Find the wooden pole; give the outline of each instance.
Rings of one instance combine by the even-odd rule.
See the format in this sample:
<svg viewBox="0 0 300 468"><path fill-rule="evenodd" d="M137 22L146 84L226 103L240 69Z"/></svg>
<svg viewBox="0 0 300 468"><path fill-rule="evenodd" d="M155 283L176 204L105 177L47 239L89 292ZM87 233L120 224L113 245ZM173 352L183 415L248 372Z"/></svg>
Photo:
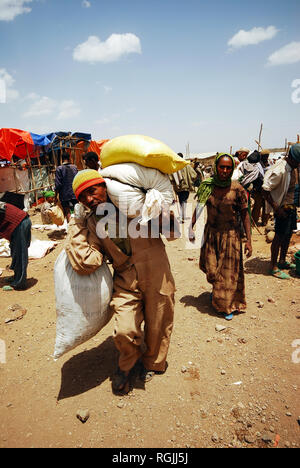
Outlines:
<svg viewBox="0 0 300 468"><path fill-rule="evenodd" d="M35 181L34 174L31 163L31 159L29 153L27 143L25 143L27 156L27 163L29 166L32 182L33 188L36 189L36 186ZM37 191L35 191L35 198L36 204L38 204L38 200Z"/></svg>
<svg viewBox="0 0 300 468"><path fill-rule="evenodd" d="M261 124L260 128L259 137L259 141L258 146L259 144L258 151L260 146L261 149L262 148L261 143L261 138L263 126L263 124Z"/></svg>
<svg viewBox="0 0 300 468"><path fill-rule="evenodd" d="M259 143L256 139L255 142L256 142L258 146L258 150L260 150L260 148L263 149L261 146L260 141Z"/></svg>

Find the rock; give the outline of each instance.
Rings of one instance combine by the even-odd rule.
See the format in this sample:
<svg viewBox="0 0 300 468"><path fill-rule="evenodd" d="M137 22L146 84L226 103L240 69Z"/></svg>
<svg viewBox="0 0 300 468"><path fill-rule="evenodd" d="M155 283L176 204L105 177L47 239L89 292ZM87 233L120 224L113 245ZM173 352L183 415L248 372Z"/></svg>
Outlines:
<svg viewBox="0 0 300 468"><path fill-rule="evenodd" d="M181 371L183 373L187 372L187 370L188 370L186 366L182 366Z"/></svg>
<svg viewBox="0 0 300 468"><path fill-rule="evenodd" d="M259 308L263 308L264 307L264 303L260 301L256 301L258 309Z"/></svg>
<svg viewBox="0 0 300 468"><path fill-rule="evenodd" d="M247 342L248 341L244 338L238 338L238 340L237 341L242 344L246 344Z"/></svg>
<svg viewBox="0 0 300 468"><path fill-rule="evenodd" d="M275 303L275 302L274 298L270 297L267 299L269 303Z"/></svg>
<svg viewBox="0 0 300 468"><path fill-rule="evenodd" d="M222 325L217 324L215 327L215 330L219 332L221 331L226 330L227 327Z"/></svg>
<svg viewBox="0 0 300 468"><path fill-rule="evenodd" d="M214 432L211 438L212 441L216 443L217 442L219 441L219 438L217 434L215 433Z"/></svg>
<svg viewBox="0 0 300 468"><path fill-rule="evenodd" d="M264 441L266 443L271 443L273 438L273 435L269 433L264 433L261 438L263 442Z"/></svg>
<svg viewBox="0 0 300 468"><path fill-rule="evenodd" d="M271 243L273 240L275 236L275 232L273 231L269 231L266 236L266 239L267 243Z"/></svg>
<svg viewBox="0 0 300 468"><path fill-rule="evenodd" d="M255 438L254 436L250 434L246 434L244 438L245 442L250 443L248 444L253 444L255 442Z"/></svg>
<svg viewBox="0 0 300 468"><path fill-rule="evenodd" d="M11 311L11 314L9 318L5 319L5 323L10 323L10 322L22 319L27 312L27 310L18 304L15 304L7 308L9 309L7 310Z"/></svg>
<svg viewBox="0 0 300 468"><path fill-rule="evenodd" d="M84 423L89 419L90 415L89 410L83 409L79 409L76 414L76 417L83 423Z"/></svg>

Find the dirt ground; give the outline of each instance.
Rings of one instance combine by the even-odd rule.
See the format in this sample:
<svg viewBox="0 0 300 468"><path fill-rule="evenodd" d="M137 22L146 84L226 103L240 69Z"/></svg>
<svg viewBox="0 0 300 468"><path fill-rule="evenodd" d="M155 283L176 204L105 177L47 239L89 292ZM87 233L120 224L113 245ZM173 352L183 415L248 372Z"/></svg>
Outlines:
<svg viewBox="0 0 300 468"><path fill-rule="evenodd" d="M300 278L295 275L289 280L280 280L268 275L270 246L256 228L253 232L253 257L245 261L247 312L236 316L230 323L216 314L210 304L209 296L211 289L204 275L198 268L199 247L187 248L186 237L166 244L177 288L174 327L168 359L169 366L165 375L157 376L143 388L137 380L130 395L120 396L112 394L110 378L116 368L118 355L112 340L113 320L94 338L55 361L52 357L56 332L56 316L53 274L54 263L64 244L64 238L59 238L57 247L41 260L31 260L28 268L29 288L25 291L3 291L4 279L12 273L4 270L0 280L1 295L0 338L2 353L0 357L0 448L97 448L136 448L277 447L300 448L300 404L299 399L300 377ZM19 320L8 320L15 317L11 307L17 304L27 311ZM89 410L89 419L84 423L77 418L78 410ZM49 239L49 233L33 230L33 236L39 239ZM0 269L5 269L10 259L0 257ZM38 212L31 217L33 225L40 222L40 216ZM300 243L300 236L294 235L292 243Z"/></svg>

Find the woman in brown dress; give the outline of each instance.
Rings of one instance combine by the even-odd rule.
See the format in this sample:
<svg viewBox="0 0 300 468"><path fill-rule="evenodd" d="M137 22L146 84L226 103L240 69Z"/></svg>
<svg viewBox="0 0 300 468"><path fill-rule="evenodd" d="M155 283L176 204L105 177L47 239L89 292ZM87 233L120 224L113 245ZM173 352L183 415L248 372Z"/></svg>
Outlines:
<svg viewBox="0 0 300 468"><path fill-rule="evenodd" d="M214 165L214 177L204 180L201 184L197 193L199 203L193 215L189 231L189 238L192 242L196 239L193 229L202 207L207 206L207 223L205 229L205 238L200 257L200 269L207 275L207 281L213 285L212 298L212 304L216 311L223 314L227 320L232 320L234 311L243 311L246 307L242 244L238 215L240 214L245 229L247 240L245 244L245 253L248 258L252 253L250 219L249 217L247 195L243 187L237 182L231 180L234 167L234 161L232 156L221 152L216 158Z"/></svg>

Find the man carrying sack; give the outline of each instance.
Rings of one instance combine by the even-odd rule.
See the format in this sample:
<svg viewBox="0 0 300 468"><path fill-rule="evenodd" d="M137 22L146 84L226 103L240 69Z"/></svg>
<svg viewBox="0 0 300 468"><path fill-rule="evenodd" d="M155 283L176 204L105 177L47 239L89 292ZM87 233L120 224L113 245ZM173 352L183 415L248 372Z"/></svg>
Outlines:
<svg viewBox="0 0 300 468"><path fill-rule="evenodd" d="M300 144L294 144L289 150L288 155L283 159L281 159L268 170L265 175L262 187L264 196L268 203L268 211L273 210L275 223L275 236L271 245L271 251L270 274L279 279L291 279L290 275L281 270L286 270L295 269L296 265L287 261L286 258L293 231L297 228L297 212L295 200L296 184L296 172L300 164Z"/></svg>
<svg viewBox="0 0 300 468"><path fill-rule="evenodd" d="M113 338L120 355L118 368L112 380L112 391L128 393L133 369L139 364L139 378L144 382L150 381L155 374L163 374L167 367L167 357L173 325L175 286L164 244L160 236L151 239L149 226L140 226L140 235L123 237L118 232L114 237L108 236L104 227L97 225L100 217L95 214L99 205L114 207L115 221L108 220L108 226L113 222L119 226L120 218L120 211L112 205L108 197L105 181L97 171L88 169L78 173L73 182L73 188L76 198L91 211L80 218L76 218L70 222L66 251L71 264L76 272L83 275L93 273L104 262L104 256L111 262L114 269L114 290L111 303L115 319ZM162 214L158 221L162 227ZM144 333L141 331L144 322ZM175 223L174 215L171 220Z"/></svg>

